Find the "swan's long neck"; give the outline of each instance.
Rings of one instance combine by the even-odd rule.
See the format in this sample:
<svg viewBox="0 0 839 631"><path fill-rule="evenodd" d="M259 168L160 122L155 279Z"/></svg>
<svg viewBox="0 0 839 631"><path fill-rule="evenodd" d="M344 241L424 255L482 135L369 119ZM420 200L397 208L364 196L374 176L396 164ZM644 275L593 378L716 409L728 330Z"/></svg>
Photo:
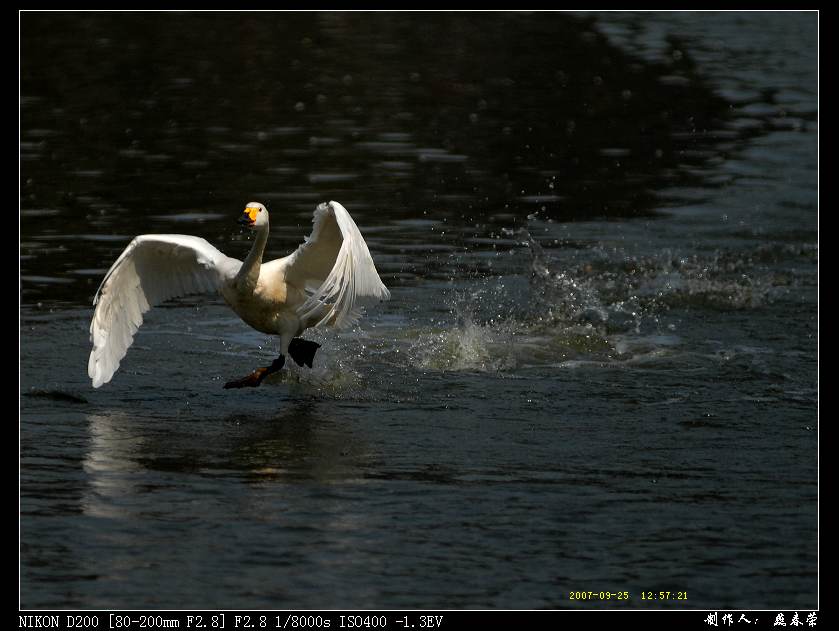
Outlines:
<svg viewBox="0 0 839 631"><path fill-rule="evenodd" d="M251 293L255 290L259 276L262 259L269 232L269 225L267 221L264 224L256 228L256 237L251 249L236 277L236 287L240 292Z"/></svg>

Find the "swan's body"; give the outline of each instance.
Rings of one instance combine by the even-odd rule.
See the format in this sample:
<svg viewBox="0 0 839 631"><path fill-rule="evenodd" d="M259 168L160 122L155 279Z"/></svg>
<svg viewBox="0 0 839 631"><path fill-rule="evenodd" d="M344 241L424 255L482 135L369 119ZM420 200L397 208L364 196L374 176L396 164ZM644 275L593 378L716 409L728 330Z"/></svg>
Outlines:
<svg viewBox="0 0 839 631"><path fill-rule="evenodd" d="M292 341L309 327L342 327L356 320L365 301L386 300L391 296L379 276L362 235L346 209L335 201L317 206L312 235L290 256L264 263L262 259L269 232L268 213L262 204L248 203L241 221L252 227L256 234L252 248L244 262L226 256L202 238L185 235L140 235L132 241L106 274L94 300L95 310L90 329L92 348L87 371L95 388L111 380L143 320L142 315L152 307L168 299L195 293L218 292L243 321L258 331L280 336L280 357L270 368L260 369L243 380L227 383L228 388L259 384L265 376L281 368ZM310 366L317 344L296 339L290 355L298 364Z"/></svg>

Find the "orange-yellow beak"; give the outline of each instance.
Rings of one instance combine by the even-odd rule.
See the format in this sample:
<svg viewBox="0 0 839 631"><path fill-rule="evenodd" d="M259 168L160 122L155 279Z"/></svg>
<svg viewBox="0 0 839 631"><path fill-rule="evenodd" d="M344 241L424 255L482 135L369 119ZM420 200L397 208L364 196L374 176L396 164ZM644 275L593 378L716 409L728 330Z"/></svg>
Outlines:
<svg viewBox="0 0 839 631"><path fill-rule="evenodd" d="M238 221L239 224L250 226L254 225L256 221L256 217L259 209L252 207L246 207L243 212L243 214Z"/></svg>

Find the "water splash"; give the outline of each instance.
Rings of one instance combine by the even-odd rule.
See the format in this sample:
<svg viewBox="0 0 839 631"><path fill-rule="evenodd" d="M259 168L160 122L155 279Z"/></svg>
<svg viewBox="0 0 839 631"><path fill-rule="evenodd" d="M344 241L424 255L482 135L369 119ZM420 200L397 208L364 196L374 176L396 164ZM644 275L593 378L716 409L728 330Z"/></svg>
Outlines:
<svg viewBox="0 0 839 631"><path fill-rule="evenodd" d="M459 312L456 325L443 330L420 334L409 350L409 356L413 365L422 369L446 371L463 371L494 372L514 369L517 363L513 348L515 332L509 323L480 323L475 321L471 302L456 304L455 309Z"/></svg>
<svg viewBox="0 0 839 631"><path fill-rule="evenodd" d="M635 360L654 361L680 351L681 338L677 332L678 313L688 309L736 310L757 308L773 298L772 276L759 274L751 256L718 251L708 255L678 255L668 250L643 256L630 256L616 248L608 251L601 244L585 249L562 249L548 253L526 229L504 232L517 238L519 254L525 247L530 257L499 274L478 276L466 273L454 274L448 285L420 288L410 296L418 305L430 299L439 302L443 316L428 319L406 316L412 305L400 309L400 319L388 324L374 318L345 333L311 332L307 336L323 344L313 370L290 368L278 381L291 385L296 392L341 399L385 399L397 390L405 397L404 382L416 379L414 373L470 372L512 377L531 368L629 364ZM452 268L467 268L474 253L452 253Z"/></svg>

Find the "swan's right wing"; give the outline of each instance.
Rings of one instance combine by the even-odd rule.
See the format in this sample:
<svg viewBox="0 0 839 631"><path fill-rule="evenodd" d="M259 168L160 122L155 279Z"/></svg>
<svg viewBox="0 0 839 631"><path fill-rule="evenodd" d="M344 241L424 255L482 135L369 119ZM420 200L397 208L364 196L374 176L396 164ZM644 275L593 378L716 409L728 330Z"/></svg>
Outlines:
<svg viewBox="0 0 839 631"><path fill-rule="evenodd" d="M107 273L94 299L95 312L90 327L90 338L93 345L87 370L95 389L110 380L133 341L134 335L143 321L143 315L152 307L172 298L192 294L219 291L223 283L235 277L242 262L226 256L202 238L185 235L148 235L135 237Z"/></svg>

